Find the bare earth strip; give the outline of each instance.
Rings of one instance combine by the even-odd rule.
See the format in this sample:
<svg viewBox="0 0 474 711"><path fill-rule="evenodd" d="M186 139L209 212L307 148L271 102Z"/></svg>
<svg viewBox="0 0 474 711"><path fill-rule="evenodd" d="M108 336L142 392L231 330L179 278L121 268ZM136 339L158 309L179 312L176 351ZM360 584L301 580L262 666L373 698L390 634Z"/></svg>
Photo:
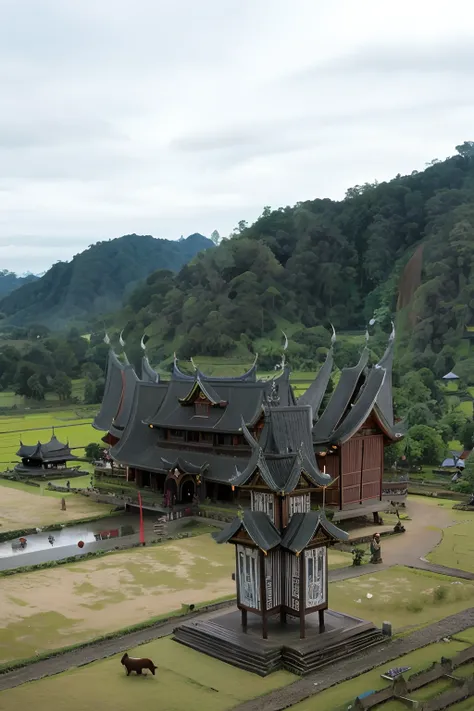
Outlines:
<svg viewBox="0 0 474 711"><path fill-rule="evenodd" d="M217 546L209 534L149 548L132 549L100 558L44 570L16 575L2 579L0 590L0 605L3 629L0 638L0 662L29 657L41 651L63 647L180 609L181 605L208 601L235 593L235 584L230 577L236 563L229 546Z"/></svg>
<svg viewBox="0 0 474 711"><path fill-rule="evenodd" d="M0 485L0 532L25 528L39 527L56 523L68 522L87 517L110 512L110 506L105 506L92 501L84 496L74 495L65 495L67 511L61 511L61 497L43 496Z"/></svg>

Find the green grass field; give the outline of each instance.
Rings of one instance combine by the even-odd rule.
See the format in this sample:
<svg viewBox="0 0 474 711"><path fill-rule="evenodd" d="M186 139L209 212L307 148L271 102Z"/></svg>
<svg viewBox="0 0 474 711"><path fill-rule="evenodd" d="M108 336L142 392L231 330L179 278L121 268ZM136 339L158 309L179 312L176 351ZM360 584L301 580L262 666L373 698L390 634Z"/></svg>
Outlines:
<svg viewBox="0 0 474 711"><path fill-rule="evenodd" d="M124 668L120 663L121 654L100 662L56 676L0 693L0 708L10 711L23 711L31 705L38 711L50 711L67 707L68 711L89 711L93 709L112 709L116 711L128 711L132 709L153 709L157 711L225 711L243 702L282 687L296 680L295 676L283 670L264 678L238 669L174 642L171 638L164 638L128 651L130 655L151 657L158 668L155 677L149 675L127 677Z"/></svg>
<svg viewBox="0 0 474 711"><path fill-rule="evenodd" d="M430 562L450 567L454 567L474 573L474 516L472 512L452 510L453 517L459 523L442 530L443 539L440 543L427 557Z"/></svg>
<svg viewBox="0 0 474 711"><path fill-rule="evenodd" d="M198 528L202 534L196 537L168 542L161 545L115 552L103 557L3 578L0 589L3 629L0 638L0 662L29 657L44 650L59 648L142 622L164 613L180 609L181 604L196 603L235 595L235 584L230 577L235 568L235 554L232 546L217 545L209 534L209 526ZM329 569L348 565L351 557L337 551L329 551Z"/></svg>
<svg viewBox="0 0 474 711"><path fill-rule="evenodd" d="M375 574L369 574L339 582L330 583L329 590L330 608L370 620L380 627L385 619L391 622L396 633L429 624L437 620L460 611L474 604L474 582L437 575L426 571L415 570L397 566ZM367 594L373 596L368 599Z"/></svg>

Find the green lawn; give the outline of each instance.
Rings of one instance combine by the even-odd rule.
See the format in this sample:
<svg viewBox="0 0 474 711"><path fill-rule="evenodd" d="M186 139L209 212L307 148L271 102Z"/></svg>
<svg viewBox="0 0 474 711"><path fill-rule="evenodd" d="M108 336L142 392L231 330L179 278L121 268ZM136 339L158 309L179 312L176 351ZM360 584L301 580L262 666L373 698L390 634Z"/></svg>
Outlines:
<svg viewBox="0 0 474 711"><path fill-rule="evenodd" d="M291 707L292 711L313 711L317 709L324 711L345 711L358 695L371 690L376 691L386 687L389 683L379 676L390 668L401 666L411 666L410 674L416 673L428 667L432 662L440 660L441 656L452 657L470 645L456 640L446 643L437 643L415 651L386 664L356 678L338 685L309 698L302 702ZM391 702L380 706L380 711L396 711L408 708L395 702ZM469 706L465 707L466 711L472 711L472 698ZM460 706L456 711L465 711Z"/></svg>
<svg viewBox="0 0 474 711"><path fill-rule="evenodd" d="M339 582L330 583L329 590L330 608L369 620L380 626L386 619L392 623L395 633L425 625L474 605L474 582L437 575L432 573L397 566L375 574L369 574ZM373 596L368 599L367 594Z"/></svg>
<svg viewBox="0 0 474 711"><path fill-rule="evenodd" d="M153 709L157 711L225 711L243 702L282 687L296 680L292 674L284 671L277 672L265 678L240 670L177 643L170 638L164 638L128 651L131 656L143 656L151 658L158 667L155 678L148 674L140 677L133 674L127 678L124 668L120 663L121 653L108 660L98 662L49 678L28 684L0 693L0 708L10 711L21 711L33 706L36 711L55 711L66 707L68 711L89 711L93 709L120 711Z"/></svg>
<svg viewBox="0 0 474 711"><path fill-rule="evenodd" d="M464 570L474 573L474 515L472 512L452 510L453 517L458 523L442 530L442 541L427 557L429 561L441 565L458 568Z"/></svg>

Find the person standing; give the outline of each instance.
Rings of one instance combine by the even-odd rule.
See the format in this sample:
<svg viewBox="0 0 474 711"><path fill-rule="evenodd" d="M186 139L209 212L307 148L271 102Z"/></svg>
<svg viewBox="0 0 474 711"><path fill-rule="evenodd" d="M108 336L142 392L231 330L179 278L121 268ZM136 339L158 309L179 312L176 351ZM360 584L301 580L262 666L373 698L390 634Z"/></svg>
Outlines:
<svg viewBox="0 0 474 711"><path fill-rule="evenodd" d="M380 535L378 532L373 535L372 541L370 546L371 558L371 564L379 564L383 562L381 554Z"/></svg>

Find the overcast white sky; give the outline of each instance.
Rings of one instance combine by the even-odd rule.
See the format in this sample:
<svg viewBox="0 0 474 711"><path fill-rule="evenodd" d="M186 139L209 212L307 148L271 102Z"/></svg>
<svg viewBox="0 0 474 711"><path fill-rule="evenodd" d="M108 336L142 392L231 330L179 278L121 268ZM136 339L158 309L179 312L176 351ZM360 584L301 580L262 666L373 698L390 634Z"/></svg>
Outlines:
<svg viewBox="0 0 474 711"><path fill-rule="evenodd" d="M67 259L93 242L133 232L175 239L196 231L209 235L214 228L226 236L241 218L252 222L266 205L276 207L318 197L342 198L348 186L422 169L427 161L454 153L454 145L474 138L474 5L466 0L400 0L390 3L373 0L145 0L0 0L0 269L42 271L59 259Z"/></svg>

